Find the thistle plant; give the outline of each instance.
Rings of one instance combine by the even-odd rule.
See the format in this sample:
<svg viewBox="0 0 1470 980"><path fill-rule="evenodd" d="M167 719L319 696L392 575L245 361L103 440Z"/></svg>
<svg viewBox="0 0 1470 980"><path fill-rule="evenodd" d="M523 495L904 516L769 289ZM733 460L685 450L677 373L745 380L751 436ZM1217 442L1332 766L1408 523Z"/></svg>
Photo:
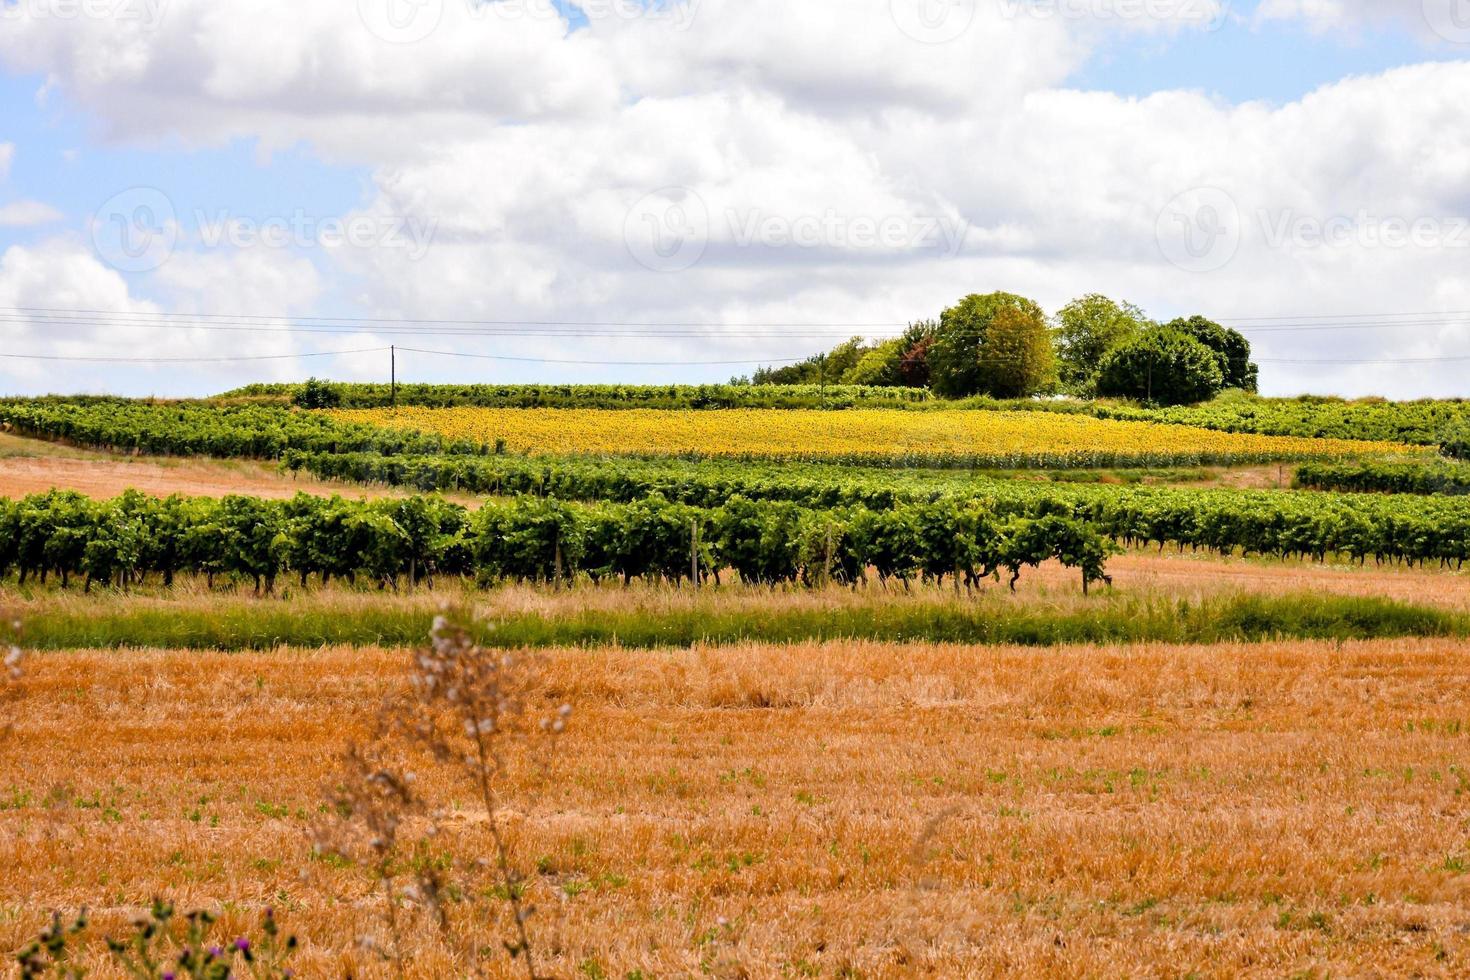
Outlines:
<svg viewBox="0 0 1470 980"><path fill-rule="evenodd" d="M225 947L209 940L217 917L203 910L186 913L182 935L172 925L175 915L173 904L155 899L148 914L135 921L133 935L127 940L107 939L107 946L115 961L132 977L141 980L230 980L245 975L262 979L286 980L294 974L282 965L298 945L294 935L281 941L273 912L269 908L263 913L261 939L256 942L241 936Z"/></svg>
<svg viewBox="0 0 1470 980"><path fill-rule="evenodd" d="M26 980L48 977L64 980L83 977L84 971L72 963L68 944L75 937L82 935L88 927L87 911L83 909L74 920L66 921L59 912L53 913L52 921L40 935L18 953L16 958L20 968L20 976Z"/></svg>
<svg viewBox="0 0 1470 980"><path fill-rule="evenodd" d="M428 646L413 653L407 688L384 703L368 741L351 745L344 756L344 776L328 797L340 820L319 832L318 847L366 865L383 891L385 917L393 946L385 955L402 976L402 907L415 908L446 938L477 958L498 947L486 941L486 929L502 931L497 944L533 980L540 977L530 921L534 911L531 873L520 863L515 844L516 823L504 811L513 803L523 815L533 809L554 762L556 746L572 712L568 704L548 713L537 710L544 694L534 660L522 654L482 647L459 617L447 614L435 618ZM470 792L484 819L462 827L418 790L417 761ZM483 826L488 852L469 857L469 831ZM473 896L490 897L483 911ZM531 787L519 796L512 788Z"/></svg>
<svg viewBox="0 0 1470 980"><path fill-rule="evenodd" d="M243 936L223 947L211 938L217 918L207 911L193 911L183 916L183 930L177 928L173 904L156 898L148 911L134 922L132 935L126 939L106 938L105 944L114 964L127 976L142 980L232 980L249 976L255 980L289 980L294 974L283 965L298 946L295 936L280 937L280 929L270 908L263 913L260 937L255 941ZM90 925L85 909L70 923L56 912L50 925L17 955L21 978L32 979L79 980L86 972L73 961L73 945L83 943Z"/></svg>

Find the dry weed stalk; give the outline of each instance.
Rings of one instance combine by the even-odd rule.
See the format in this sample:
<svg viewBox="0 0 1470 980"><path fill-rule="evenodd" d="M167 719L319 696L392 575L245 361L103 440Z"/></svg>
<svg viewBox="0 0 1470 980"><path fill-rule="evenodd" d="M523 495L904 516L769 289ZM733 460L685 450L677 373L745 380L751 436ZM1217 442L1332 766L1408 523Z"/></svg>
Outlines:
<svg viewBox="0 0 1470 980"><path fill-rule="evenodd" d="M494 928L495 906L503 902L509 914L509 934L498 943L532 980L539 978L529 920L535 910L529 891L531 877L517 862L513 821L505 812L514 786L530 785L529 794L515 799L525 817L548 780L558 740L572 711L566 704L549 716L532 717L542 681L530 656L481 647L458 617L448 614L435 617L429 645L414 653L408 689L390 697L379 710L370 739L347 748L342 781L328 796L340 820L318 832L318 850L364 862L381 884L391 948L383 953L399 976L403 975L401 900L420 910L442 937L473 961L496 947L485 941L485 927ZM469 788L482 813L470 824L459 820L421 795L414 763L438 767L437 773ZM488 838L490 855L466 859L468 838L481 823ZM479 896L489 898L484 921L451 915L451 905L473 905Z"/></svg>

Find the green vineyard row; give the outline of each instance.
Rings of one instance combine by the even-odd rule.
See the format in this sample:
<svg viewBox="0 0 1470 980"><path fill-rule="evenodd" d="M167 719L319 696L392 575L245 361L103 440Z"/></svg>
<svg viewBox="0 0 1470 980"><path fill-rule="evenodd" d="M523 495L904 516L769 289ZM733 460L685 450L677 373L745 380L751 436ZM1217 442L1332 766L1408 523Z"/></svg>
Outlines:
<svg viewBox="0 0 1470 980"><path fill-rule="evenodd" d="M785 502L736 498L717 508L699 508L653 496L631 504L574 505L530 496L473 510L433 496L362 502L304 495L283 502L236 496L219 500L177 496L161 499L131 491L109 502L96 502L73 492L53 491L12 502L0 499L0 575L15 569L20 582L57 575L65 587L75 578L124 586L155 574L167 585L180 573L242 577L269 593L281 574L356 579L359 575L388 586L435 576L472 576L485 585L500 580L568 581L576 577L714 580L730 569L748 583L857 583L873 568L881 579L947 578L970 587L1005 571L1012 587L1023 569L1054 559L1081 571L1084 590L1105 577L1104 564L1112 544L1084 523L1056 515L1000 517L979 502L946 500L875 511L860 507L818 511Z"/></svg>

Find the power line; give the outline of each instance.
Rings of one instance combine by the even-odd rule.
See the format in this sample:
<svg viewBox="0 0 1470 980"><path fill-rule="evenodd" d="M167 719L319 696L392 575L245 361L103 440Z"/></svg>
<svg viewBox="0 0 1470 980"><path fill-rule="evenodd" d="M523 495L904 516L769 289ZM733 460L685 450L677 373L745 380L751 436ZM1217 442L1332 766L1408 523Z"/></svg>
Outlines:
<svg viewBox="0 0 1470 980"><path fill-rule="evenodd" d="M99 355L91 356L0 353L1 358L49 361L120 363L221 363L343 356L347 355L386 352L388 347L351 350L286 354L215 357L128 357Z"/></svg>
<svg viewBox="0 0 1470 980"><path fill-rule="evenodd" d="M1371 364L1384 365L1462 362L1470 361L1470 355L1445 355L1414 358L1367 359L1303 359L1281 358L1254 358L1257 363L1305 365L1367 365Z"/></svg>
<svg viewBox="0 0 1470 980"><path fill-rule="evenodd" d="M799 363L809 358L775 359L763 358L747 360L693 361L637 361L554 359L482 354L451 351L430 350L398 346L395 350L430 355L488 360L556 364L614 366L715 366L781 363Z"/></svg>
<svg viewBox="0 0 1470 980"><path fill-rule="evenodd" d="M314 333L326 334L368 332L412 336L537 336L652 338L705 337L817 339L848 335L854 331L893 331L908 326L900 322L804 322L756 321L713 323L686 321L540 320L441 319L370 317L293 317L258 314L215 313L207 314L28 307L0 307L0 323L43 323L49 325L85 327L130 327L235 332ZM1307 314L1221 318L1244 333L1305 332L1470 325L1470 311L1451 311L1435 313Z"/></svg>
<svg viewBox="0 0 1470 980"><path fill-rule="evenodd" d="M122 318L173 319L216 321L282 320L310 324L419 324L433 326L518 327L533 326L610 327L642 327L646 328L685 327L857 329L907 327L908 321L875 322L871 323L758 321L717 324L689 321L539 320L451 319L389 317L327 317L315 316L293 317L278 315L230 313L217 314L26 307L0 307L0 311L12 313L87 315Z"/></svg>

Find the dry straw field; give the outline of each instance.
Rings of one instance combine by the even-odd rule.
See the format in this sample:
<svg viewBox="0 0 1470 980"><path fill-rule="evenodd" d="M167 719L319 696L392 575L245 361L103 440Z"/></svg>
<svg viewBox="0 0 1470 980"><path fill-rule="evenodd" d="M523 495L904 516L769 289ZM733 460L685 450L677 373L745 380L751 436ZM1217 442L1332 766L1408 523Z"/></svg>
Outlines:
<svg viewBox="0 0 1470 980"><path fill-rule="evenodd" d="M544 972L551 976L1462 975L1470 966L1470 695L1461 643L1422 640L1179 647L1021 649L843 643L651 651L551 650L538 657L537 712L568 702L575 710L539 803L520 807L532 779L517 769L502 817L540 910L529 920ZM220 908L225 933L246 929L268 905L305 943L294 964L300 976L389 975L382 953L392 944L374 885L359 867L313 856L313 834L346 741L365 737L383 694L404 683L411 662L404 651L332 648L218 656L160 651L33 656L6 706L14 725L5 740L2 944L14 949L44 924L44 909L92 903L98 927L114 929L155 893ZM398 923L411 977L463 975L466 961L405 907ZM444 809L445 848L477 839L473 804L461 785L428 768L420 790Z"/></svg>

